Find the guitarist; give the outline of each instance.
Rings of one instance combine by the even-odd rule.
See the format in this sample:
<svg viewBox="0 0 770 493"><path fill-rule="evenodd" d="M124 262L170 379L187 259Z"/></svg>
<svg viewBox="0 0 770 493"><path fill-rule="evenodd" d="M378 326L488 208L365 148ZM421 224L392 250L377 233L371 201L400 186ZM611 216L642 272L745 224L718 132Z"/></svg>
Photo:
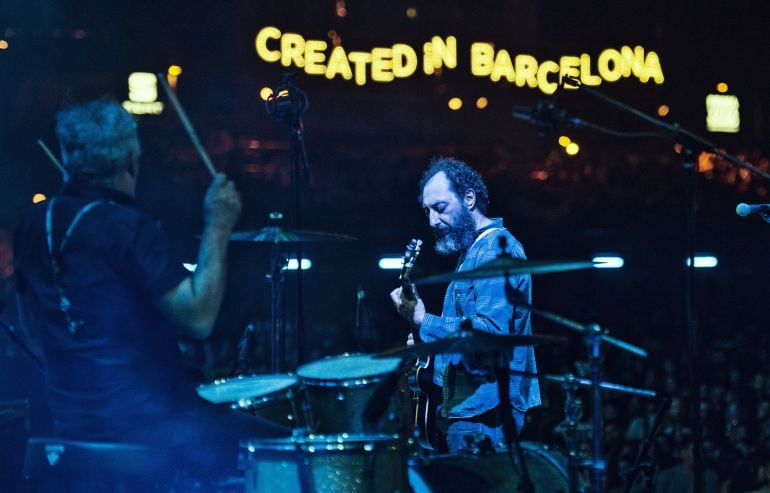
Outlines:
<svg viewBox="0 0 770 493"><path fill-rule="evenodd" d="M509 255L525 259L523 247L503 225L502 218L487 218L488 192L482 178L476 171L457 159L439 156L432 159L420 182L420 202L435 238L435 250L442 255L459 254L456 272L472 270L499 256L499 237L505 237ZM531 335L530 314L526 308L509 303L505 294L505 277L454 280L447 288L441 315L429 314L419 296L412 298L400 287L389 293L397 310L415 329L406 342L410 345L419 342L429 343L448 336L466 327L496 335ZM447 449L453 453L468 446L468 435L474 440L486 434L496 446L505 442L499 405L497 383L475 358L454 354L440 354L433 357L433 381L441 390L441 403L438 407L437 427L444 434ZM540 405L540 394L537 379L511 373L509 396L517 431L522 429L525 413L529 408ZM508 351L510 369L531 373L537 373L533 346L520 346ZM531 278L528 273L509 276L509 283L527 299L531 301Z"/></svg>

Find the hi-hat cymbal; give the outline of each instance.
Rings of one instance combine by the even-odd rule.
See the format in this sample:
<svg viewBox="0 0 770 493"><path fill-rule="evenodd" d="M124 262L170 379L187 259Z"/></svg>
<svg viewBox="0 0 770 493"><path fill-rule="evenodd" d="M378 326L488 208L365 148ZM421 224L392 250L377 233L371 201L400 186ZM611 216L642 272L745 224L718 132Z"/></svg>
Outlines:
<svg viewBox="0 0 770 493"><path fill-rule="evenodd" d="M393 357L422 358L439 354L450 354L454 353L465 354L471 354L498 351L519 346L526 346L544 344L566 344L566 339L561 337L529 335L525 336L509 335L495 335L473 330L462 330L450 336L430 343L423 343L391 349L377 354L377 358Z"/></svg>
<svg viewBox="0 0 770 493"><path fill-rule="evenodd" d="M597 262L582 260L526 260L505 255L498 257L472 270L440 274L415 280L414 284L418 285L448 282L461 279L478 279L525 273L533 274L543 274L591 268L595 266Z"/></svg>
<svg viewBox="0 0 770 493"><path fill-rule="evenodd" d="M229 238L232 241L238 241L264 243L294 243L313 242L336 241L349 241L357 239L351 236L337 234L312 231L294 230L283 228L276 226L269 226L255 231L247 231L233 232Z"/></svg>

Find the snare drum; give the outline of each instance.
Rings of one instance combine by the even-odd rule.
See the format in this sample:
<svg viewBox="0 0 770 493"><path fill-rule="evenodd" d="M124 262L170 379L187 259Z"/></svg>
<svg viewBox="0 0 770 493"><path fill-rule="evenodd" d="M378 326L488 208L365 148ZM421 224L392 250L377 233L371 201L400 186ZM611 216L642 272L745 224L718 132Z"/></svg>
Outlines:
<svg viewBox="0 0 770 493"><path fill-rule="evenodd" d="M428 458L411 461L408 468L408 478L414 493L447 492L465 492L469 491L486 493L519 491L521 477L512 464L507 451L500 447L496 452L489 454L475 454L465 453L434 455ZM569 491L567 464L563 454L540 443L523 441L521 446L529 478L536 493L545 492ZM587 480L578 472L578 492L587 491Z"/></svg>
<svg viewBox="0 0 770 493"><path fill-rule="evenodd" d="M314 419L315 431L322 434L361 433L375 431L389 433L398 431L403 412L395 399L391 399L389 407L378 424L369 424L364 422L362 415L369 399L377 388L378 384L388 375L398 370L401 358L374 358L373 355L344 353L306 364L298 368L296 373L303 383Z"/></svg>
<svg viewBox="0 0 770 493"><path fill-rule="evenodd" d="M271 422L290 428L303 428L308 426L311 422L308 406L304 398L300 383L297 377L284 374L241 376L217 380L209 384L198 385L197 390L200 397L214 404L225 405L234 410L244 411Z"/></svg>
<svg viewBox="0 0 770 493"><path fill-rule="evenodd" d="M399 446L398 436L380 434L368 435L320 435L298 436L276 439L246 440L240 444L248 452L241 465L245 475L245 493L335 493L339 492L354 493L388 493L409 491L406 472L405 456Z"/></svg>

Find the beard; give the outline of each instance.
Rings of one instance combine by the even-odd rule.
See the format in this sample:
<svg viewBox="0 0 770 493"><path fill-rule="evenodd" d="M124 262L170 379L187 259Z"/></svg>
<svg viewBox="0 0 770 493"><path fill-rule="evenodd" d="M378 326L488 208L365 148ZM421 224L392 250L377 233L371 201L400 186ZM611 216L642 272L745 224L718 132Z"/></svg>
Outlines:
<svg viewBox="0 0 770 493"><path fill-rule="evenodd" d="M435 241L435 250L442 255L448 255L460 252L470 247L475 239L476 235L475 223L468 209L462 206L452 218L452 225L441 228L437 227L432 228Z"/></svg>

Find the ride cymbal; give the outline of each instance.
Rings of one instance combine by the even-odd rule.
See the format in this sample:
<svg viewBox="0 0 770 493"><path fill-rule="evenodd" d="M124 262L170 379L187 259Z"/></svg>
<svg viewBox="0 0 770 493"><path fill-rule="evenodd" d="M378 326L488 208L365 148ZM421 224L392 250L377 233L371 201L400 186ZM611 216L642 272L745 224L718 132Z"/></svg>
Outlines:
<svg viewBox="0 0 770 493"><path fill-rule="evenodd" d="M598 264L597 262L582 260L528 260L506 256L498 257L472 270L440 274L415 280L414 284L419 285L440 283L463 279L475 279L497 277L508 275L527 273L535 275L591 268Z"/></svg>
<svg viewBox="0 0 770 493"><path fill-rule="evenodd" d="M312 231L294 230L283 228L276 226L270 226L254 231L246 231L234 232L229 236L230 241L254 242L259 243L295 243L314 242L337 241L348 241L355 240L355 237L339 234Z"/></svg>

